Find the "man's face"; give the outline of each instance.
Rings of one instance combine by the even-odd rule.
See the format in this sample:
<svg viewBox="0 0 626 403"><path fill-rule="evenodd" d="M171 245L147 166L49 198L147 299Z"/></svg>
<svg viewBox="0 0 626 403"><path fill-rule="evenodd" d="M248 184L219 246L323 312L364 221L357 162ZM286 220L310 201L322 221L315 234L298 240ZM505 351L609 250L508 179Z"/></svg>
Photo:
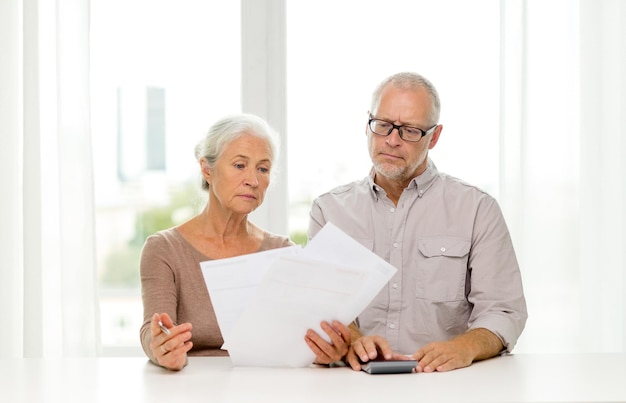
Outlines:
<svg viewBox="0 0 626 403"><path fill-rule="evenodd" d="M437 127L434 131L423 137L417 142L408 142L401 139L396 128L387 136L383 136L372 133L366 126L370 154L377 176L381 176L390 181L394 181L406 186L411 179L425 171L427 164L428 150L436 144L441 128ZM415 90L398 88L392 85L387 85L382 91L378 107L371 113L373 117L391 122L397 125L410 125L426 131L432 126L429 119L431 104L430 98L426 90L422 89Z"/></svg>

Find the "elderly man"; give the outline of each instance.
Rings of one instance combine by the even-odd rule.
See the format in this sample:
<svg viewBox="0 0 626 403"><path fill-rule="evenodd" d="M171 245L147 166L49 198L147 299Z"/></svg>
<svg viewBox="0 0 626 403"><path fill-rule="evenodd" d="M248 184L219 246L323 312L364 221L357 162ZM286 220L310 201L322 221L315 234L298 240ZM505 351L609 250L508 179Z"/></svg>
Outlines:
<svg viewBox="0 0 626 403"><path fill-rule="evenodd" d="M330 339L330 344L311 329L304 338L322 364L343 360L355 370L361 369L361 364L374 359L418 359L417 372L446 371L468 366L475 361L490 358L512 350L525 325L527 313L520 271L508 229L497 201L479 188L440 172L429 158L428 151L436 145L443 130L439 123L440 101L436 89L426 78L414 73L398 73L384 80L374 92L365 128L373 169L364 179L333 189L314 200L310 215L309 239L313 237L327 222L331 222L396 267L399 271L349 327L337 322L321 324Z"/></svg>

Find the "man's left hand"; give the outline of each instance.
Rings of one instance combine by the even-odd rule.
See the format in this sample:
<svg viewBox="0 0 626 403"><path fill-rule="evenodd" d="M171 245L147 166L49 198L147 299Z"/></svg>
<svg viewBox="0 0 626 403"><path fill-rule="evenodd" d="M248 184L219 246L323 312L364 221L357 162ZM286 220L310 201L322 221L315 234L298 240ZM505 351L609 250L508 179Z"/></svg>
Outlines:
<svg viewBox="0 0 626 403"><path fill-rule="evenodd" d="M501 341L495 334L488 330L483 328L478 328L469 331L451 340L442 342L434 342L428 344L416 352L413 356L419 362L415 370L418 372L448 371L469 366L475 361L490 358L499 354L503 350L503 345Z"/></svg>

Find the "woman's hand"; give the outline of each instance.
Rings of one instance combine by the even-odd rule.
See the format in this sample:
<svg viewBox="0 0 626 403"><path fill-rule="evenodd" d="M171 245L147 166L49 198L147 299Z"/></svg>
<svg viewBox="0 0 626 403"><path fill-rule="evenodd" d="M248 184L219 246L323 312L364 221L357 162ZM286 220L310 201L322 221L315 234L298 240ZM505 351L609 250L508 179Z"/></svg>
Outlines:
<svg viewBox="0 0 626 403"><path fill-rule="evenodd" d="M150 345L152 353L159 365L172 370L180 370L187 364L187 352L192 348L191 335L192 324L186 323L175 326L167 313L159 314L155 313L152 318L150 327L152 338ZM169 335L164 332L159 325L159 320L169 331Z"/></svg>

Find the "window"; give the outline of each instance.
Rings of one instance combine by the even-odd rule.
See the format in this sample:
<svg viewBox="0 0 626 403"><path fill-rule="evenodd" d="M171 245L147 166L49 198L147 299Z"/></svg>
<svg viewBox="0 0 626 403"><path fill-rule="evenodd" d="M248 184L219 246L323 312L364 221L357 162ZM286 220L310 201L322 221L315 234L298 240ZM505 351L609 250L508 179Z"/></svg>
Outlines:
<svg viewBox="0 0 626 403"><path fill-rule="evenodd" d="M287 108L274 114L286 113L287 161L287 183L277 183L281 190L288 186L289 235L298 243L305 243L311 200L332 187L364 177L370 170L365 131L371 92L382 78L402 70L418 71L433 81L441 94L443 135L430 155L440 170L483 188L500 201L517 248L531 317L516 351L595 351L617 351L624 345L623 309L623 254L608 253L598 258L597 249L620 250L623 238L623 186L619 186L622 173L619 118L621 65L617 61L621 23L609 2L552 0L519 2L448 0L366 0L355 2L285 0ZM183 0L176 2L137 0L92 0L92 125L96 181L97 221L103 346L139 350L138 331L142 317L138 271L139 251L147 234L183 221L203 205L192 151L196 141L217 118L241 109L250 95L241 96L241 76L250 77L241 67L241 17L260 14L260 29L283 17L272 2ZM253 55L278 60L268 40L268 48ZM563 332L582 335L562 340ZM598 345L597 329L603 329L603 340ZM583 294L597 297L581 303ZM281 35L282 25L271 33ZM284 75L272 69L273 77Z"/></svg>
<svg viewBox="0 0 626 403"><path fill-rule="evenodd" d="M499 37L499 3L485 0L468 2L463 0L429 1L362 1L357 3L322 0L314 2L287 2L288 139L290 216L289 223L291 236L300 240L308 227L308 209L314 197L334 187L366 176L370 168L365 132L371 94L375 86L387 76L400 71L416 71L430 79L439 91L442 104L441 123L444 127L440 141L430 154L440 171L460 177L493 193L498 191ZM475 143L480 143L481 157L468 157L465 150L476 149Z"/></svg>
<svg viewBox="0 0 626 403"><path fill-rule="evenodd" d="M215 119L241 109L240 6L237 2L190 0L174 3L143 0L92 1L92 127L96 184L98 261L102 339L105 354L140 353L138 332L142 319L138 266L139 253L146 237L156 231L183 222L203 206L192 148ZM325 0L313 3L287 2L288 140L289 233L293 240L304 244L311 199L332 187L364 176L370 170L364 132L371 91L385 76L404 69L421 72L433 81L441 93L444 136L432 155L440 169L450 173L459 173L493 191L497 184L497 152L488 152L468 168L466 157L458 158L469 143L479 141L487 147L497 147L498 126L493 122L476 131L477 119L485 109L498 112L498 4L490 1L470 2L451 0L444 2L363 1L358 4ZM480 22L465 17L470 14L480 16ZM318 126L320 116L331 125Z"/></svg>

